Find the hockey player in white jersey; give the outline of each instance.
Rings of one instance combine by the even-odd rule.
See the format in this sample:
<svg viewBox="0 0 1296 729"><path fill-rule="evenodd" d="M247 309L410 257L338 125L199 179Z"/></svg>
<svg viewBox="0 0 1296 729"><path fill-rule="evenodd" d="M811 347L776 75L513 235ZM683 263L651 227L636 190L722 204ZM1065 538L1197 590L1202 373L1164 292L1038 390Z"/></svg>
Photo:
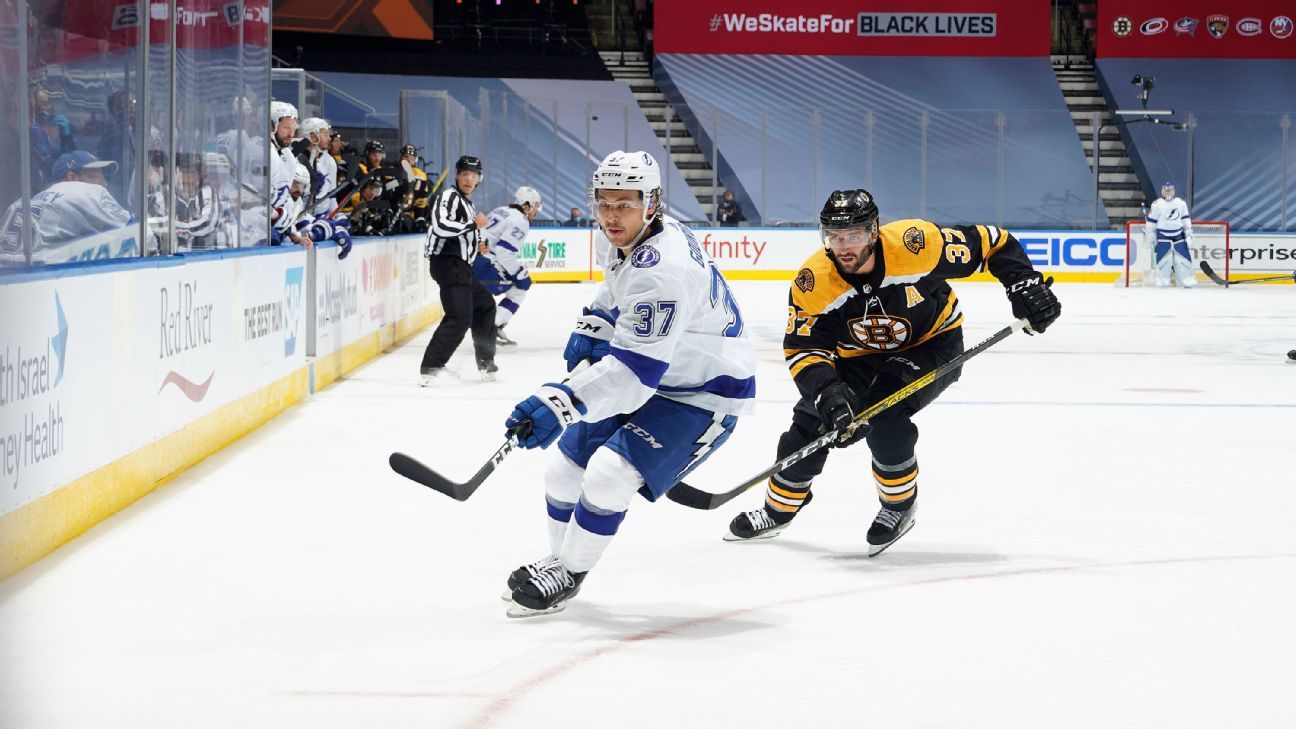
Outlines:
<svg viewBox="0 0 1296 729"><path fill-rule="evenodd" d="M616 151L603 160L593 177L594 210L603 241L611 245L602 285L578 321L564 353L569 372L584 360L595 363L561 383L546 383L536 394L518 403L504 425L524 449L559 444L545 475L549 552L544 558L518 568L508 578L511 618L561 611L614 537L636 492L654 502L728 439L739 416L750 409L755 393L755 355L740 312L720 271L686 226L664 214L658 164L648 153Z"/></svg>
<svg viewBox="0 0 1296 729"><path fill-rule="evenodd" d="M67 261L105 258L139 254L134 235L110 241L99 235L122 229L135 223L133 216L117 202L107 188L107 179L119 169L116 161L101 161L87 151L78 150L61 155L53 162L50 179L56 181L47 188L31 197L30 218L33 226L32 263L59 263ZM22 199L14 202L0 218L0 264L26 264L22 238Z"/></svg>
<svg viewBox="0 0 1296 729"><path fill-rule="evenodd" d="M298 163L304 165L311 171L312 183L308 198L311 202L310 213L317 217L329 217L339 206L333 196L337 189L337 164L328 150L331 138L329 121L313 116L303 121L299 129L300 134L308 143L308 149L298 157Z"/></svg>
<svg viewBox="0 0 1296 729"><path fill-rule="evenodd" d="M1176 196L1174 184L1167 182L1161 187L1161 198L1154 201L1146 219L1145 240L1152 245L1156 285L1160 287L1170 286L1172 273L1182 287L1189 288L1197 285L1190 250L1193 238L1192 226L1189 211L1185 202Z"/></svg>
<svg viewBox="0 0 1296 729"><path fill-rule="evenodd" d="M297 128L298 112L292 104L280 101L272 101L270 107L272 145L270 159L270 194L271 218L277 229L282 230L286 229L285 213L287 208L295 207L290 204L290 188L297 163L292 151L291 146Z"/></svg>
<svg viewBox="0 0 1296 729"><path fill-rule="evenodd" d="M517 188L513 204L494 209L487 217L487 227L482 230L482 242L479 246L479 255L473 265L475 277L495 296L503 295L497 306L495 318L497 343L502 346L517 344L502 332L504 328L523 303L532 283L528 270L518 257L529 232L530 224L540 211L542 203L538 191L528 185Z"/></svg>

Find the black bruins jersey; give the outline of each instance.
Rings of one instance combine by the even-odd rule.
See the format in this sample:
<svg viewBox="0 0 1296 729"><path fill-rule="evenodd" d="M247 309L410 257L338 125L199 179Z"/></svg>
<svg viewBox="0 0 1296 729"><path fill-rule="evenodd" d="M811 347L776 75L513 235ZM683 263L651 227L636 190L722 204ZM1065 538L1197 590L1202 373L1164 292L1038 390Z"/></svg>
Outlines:
<svg viewBox="0 0 1296 729"><path fill-rule="evenodd" d="M1006 286L1035 271L1016 237L1002 229L987 225L939 227L929 221L912 219L893 222L880 228L874 270L868 274L843 274L826 248L811 255L796 276L790 289L787 327L784 342L785 360L801 392L810 397L837 375L831 370L839 361L905 351L961 326L963 318L958 299L946 279L966 277L985 267Z"/></svg>

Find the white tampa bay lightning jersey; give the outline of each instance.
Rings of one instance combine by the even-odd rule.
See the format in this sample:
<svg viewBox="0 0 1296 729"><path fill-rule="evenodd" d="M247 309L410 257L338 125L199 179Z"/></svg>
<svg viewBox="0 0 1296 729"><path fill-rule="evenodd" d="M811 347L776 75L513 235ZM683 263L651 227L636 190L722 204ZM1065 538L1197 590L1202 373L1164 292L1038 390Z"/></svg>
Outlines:
<svg viewBox="0 0 1296 729"><path fill-rule="evenodd" d="M1181 198L1175 197L1168 201L1163 198L1159 198L1154 201L1148 213L1146 227L1149 234L1155 232L1160 235L1177 234L1182 230L1188 235L1192 234L1191 221L1186 203Z"/></svg>
<svg viewBox="0 0 1296 729"><path fill-rule="evenodd" d="M642 242L627 255L615 249L608 258L605 279L590 307L611 314L616 322L609 355L566 382L589 410L581 419L592 422L640 408L653 394L723 414L739 415L751 411L755 394L755 348L744 326L744 320L723 276L688 227L664 215L658 232Z"/></svg>
<svg viewBox="0 0 1296 729"><path fill-rule="evenodd" d="M105 187L85 182L68 180L55 183L45 190L33 196L30 203L30 215L34 225L33 258L37 261L50 260L43 253L44 249L56 248L87 237L119 229L133 222L130 212L121 207ZM21 200L13 202L0 222L0 253L6 259L18 260L24 257L21 238Z"/></svg>
<svg viewBox="0 0 1296 729"><path fill-rule="evenodd" d="M286 207L291 208L290 187L292 183L297 164L290 147L279 148L273 146L270 158L270 171L271 205L274 210L282 210ZM276 227L281 228L285 227L282 214L275 222Z"/></svg>
<svg viewBox="0 0 1296 729"><path fill-rule="evenodd" d="M311 211L316 217L329 217L338 207L337 201L332 196L338 187L337 180L337 163L328 152L320 151L314 160L316 182L318 186L314 198L315 202Z"/></svg>
<svg viewBox="0 0 1296 729"><path fill-rule="evenodd" d="M490 245L489 257L496 268L503 274L514 280L527 276L527 271L520 259L520 252L528 234L530 225L525 215L514 207L502 206L491 211L487 218L487 225L482 232L482 238Z"/></svg>

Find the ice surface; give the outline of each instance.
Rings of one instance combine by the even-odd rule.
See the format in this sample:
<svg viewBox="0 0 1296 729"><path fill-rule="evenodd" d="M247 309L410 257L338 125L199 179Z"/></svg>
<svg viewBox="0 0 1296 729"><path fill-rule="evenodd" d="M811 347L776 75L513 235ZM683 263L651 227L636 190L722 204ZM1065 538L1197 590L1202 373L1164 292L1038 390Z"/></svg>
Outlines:
<svg viewBox="0 0 1296 729"><path fill-rule="evenodd" d="M511 404L562 373L561 351L573 316L594 291L590 285L538 285L508 331L520 347L501 350L498 382L439 389L416 388L418 360L430 331L371 363L0 586L0 725L7 729L115 727L255 728L820 727L1296 727L1296 624L1296 490L1291 473L1296 427L1296 367L1282 361L1296 343L1296 290L1287 286L1161 291L1058 284L1064 315L1044 337L1014 336L968 364L961 380L919 416L922 512L915 529L879 559L865 559L864 533L877 505L864 447L835 452L816 486L817 499L780 538L753 545L720 541L729 518L763 499L757 490L712 513L637 501L613 544L566 613L524 621L506 619L499 595L509 570L546 552L541 474L549 452L516 452L467 503L456 502L390 473L386 455L399 449L464 479L496 448ZM760 351L759 408L690 481L720 491L767 466L796 395L780 357L787 285L775 281L733 284ZM1009 321L1009 306L997 284L960 284L969 346ZM452 364L472 374L466 345Z"/></svg>

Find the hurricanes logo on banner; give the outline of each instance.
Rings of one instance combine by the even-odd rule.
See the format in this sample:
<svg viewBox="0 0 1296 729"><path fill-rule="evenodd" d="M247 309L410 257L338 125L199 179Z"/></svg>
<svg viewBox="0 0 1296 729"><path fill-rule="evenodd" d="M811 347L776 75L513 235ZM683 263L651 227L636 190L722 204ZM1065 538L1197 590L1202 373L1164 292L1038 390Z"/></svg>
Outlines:
<svg viewBox="0 0 1296 729"><path fill-rule="evenodd" d="M870 315L849 321L849 329L854 339L863 347L877 351L892 351L906 346L912 338L913 329L910 323L903 318L886 315Z"/></svg>

